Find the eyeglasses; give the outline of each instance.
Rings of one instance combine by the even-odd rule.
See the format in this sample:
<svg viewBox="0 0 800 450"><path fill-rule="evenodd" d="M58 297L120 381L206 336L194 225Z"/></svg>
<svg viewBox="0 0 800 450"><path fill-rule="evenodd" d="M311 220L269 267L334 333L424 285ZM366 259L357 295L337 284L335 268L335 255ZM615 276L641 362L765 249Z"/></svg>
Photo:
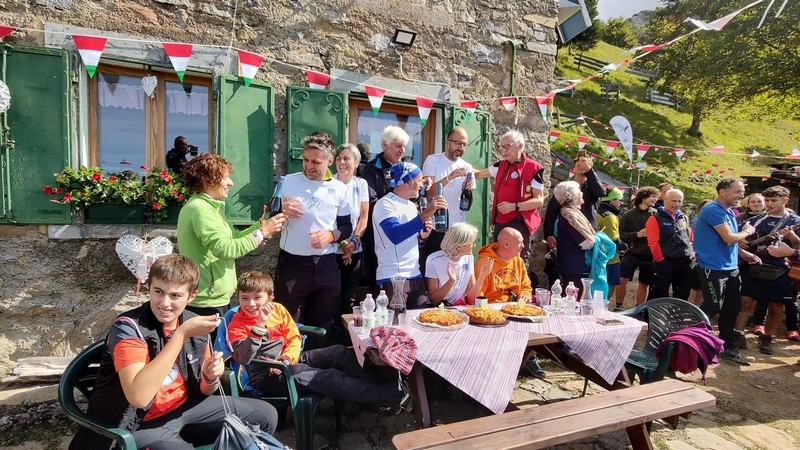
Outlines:
<svg viewBox="0 0 800 450"><path fill-rule="evenodd" d="M448 140L448 141L458 147L465 147L469 144L467 142L461 141L452 140Z"/></svg>
<svg viewBox="0 0 800 450"><path fill-rule="evenodd" d="M509 150L512 146L518 145L515 143L511 143L509 144L501 145L501 148L505 150Z"/></svg>

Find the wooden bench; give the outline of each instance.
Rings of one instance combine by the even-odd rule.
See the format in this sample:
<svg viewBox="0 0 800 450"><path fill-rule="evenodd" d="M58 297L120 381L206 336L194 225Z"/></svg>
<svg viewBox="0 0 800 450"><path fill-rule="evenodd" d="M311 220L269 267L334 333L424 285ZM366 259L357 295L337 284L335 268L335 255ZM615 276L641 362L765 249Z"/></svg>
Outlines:
<svg viewBox="0 0 800 450"><path fill-rule="evenodd" d="M585 119L581 115L577 115L561 113L556 107L553 113L552 112L552 117L555 121L556 126L560 127L565 126L581 125L585 123Z"/></svg>
<svg viewBox="0 0 800 450"><path fill-rule="evenodd" d="M530 408L401 434L394 436L393 443L397 450L424 449L455 449L459 450L478 449L534 449L561 444L610 432L625 429L634 450L652 449L647 423L663 418L671 427L676 428L680 416L688 417L692 411L715 405L715 397L689 384L671 379Z"/></svg>
<svg viewBox="0 0 800 450"><path fill-rule="evenodd" d="M606 66L611 63L604 61L586 56L583 54L579 54L575 56L575 61L579 70L580 70L582 66L598 71L602 70Z"/></svg>
<svg viewBox="0 0 800 450"><path fill-rule="evenodd" d="M679 100L677 96L673 94L665 92L660 92L652 88L648 88L645 92L645 100L651 103L663 104L668 106L672 106L676 109L680 108Z"/></svg>
<svg viewBox="0 0 800 450"><path fill-rule="evenodd" d="M564 79L556 79L556 85L560 88L562 88L572 84L572 86L570 89L563 91L557 93L561 94L568 95L572 99L574 99L575 91L575 85L571 83L568 80Z"/></svg>
<svg viewBox="0 0 800 450"><path fill-rule="evenodd" d="M649 71L641 69L631 66L630 66L624 71L629 74L640 77L642 82L649 83L658 78L659 72L657 71Z"/></svg>
<svg viewBox="0 0 800 450"><path fill-rule="evenodd" d="M609 83L602 83L601 86L601 96L605 101L614 100L618 100L620 96L620 88L619 84Z"/></svg>

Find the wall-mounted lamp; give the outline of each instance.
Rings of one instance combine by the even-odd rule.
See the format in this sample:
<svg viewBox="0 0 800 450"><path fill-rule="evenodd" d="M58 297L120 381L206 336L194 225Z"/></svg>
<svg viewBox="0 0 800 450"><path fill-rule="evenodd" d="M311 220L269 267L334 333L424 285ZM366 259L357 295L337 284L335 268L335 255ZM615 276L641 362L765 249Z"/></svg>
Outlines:
<svg viewBox="0 0 800 450"><path fill-rule="evenodd" d="M397 28L390 42L391 45L399 50L406 50L410 49L413 45L417 34L416 32Z"/></svg>

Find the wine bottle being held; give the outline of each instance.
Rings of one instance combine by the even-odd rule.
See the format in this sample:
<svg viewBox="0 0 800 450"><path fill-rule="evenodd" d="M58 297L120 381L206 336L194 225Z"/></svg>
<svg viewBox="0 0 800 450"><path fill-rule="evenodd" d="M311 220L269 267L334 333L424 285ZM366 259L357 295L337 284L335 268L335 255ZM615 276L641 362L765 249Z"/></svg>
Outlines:
<svg viewBox="0 0 800 450"><path fill-rule="evenodd" d="M447 208L437 210L434 214L434 228L436 231L445 232L449 227L449 213ZM437 196L442 196L443 191L443 187L440 182L437 186Z"/></svg>
<svg viewBox="0 0 800 450"><path fill-rule="evenodd" d="M282 211L282 191L284 180L284 176L280 176L272 198L270 202L269 211L271 217L281 213Z"/></svg>
<svg viewBox="0 0 800 450"><path fill-rule="evenodd" d="M467 187L473 176L472 172L468 172L465 180L462 187L462 192L460 197L459 206L460 210L467 211L471 208L473 200L473 194L471 189Z"/></svg>
<svg viewBox="0 0 800 450"><path fill-rule="evenodd" d="M427 181L424 181L421 189L417 198L417 205L420 212L424 211L428 206L428 201L426 195L428 187Z"/></svg>

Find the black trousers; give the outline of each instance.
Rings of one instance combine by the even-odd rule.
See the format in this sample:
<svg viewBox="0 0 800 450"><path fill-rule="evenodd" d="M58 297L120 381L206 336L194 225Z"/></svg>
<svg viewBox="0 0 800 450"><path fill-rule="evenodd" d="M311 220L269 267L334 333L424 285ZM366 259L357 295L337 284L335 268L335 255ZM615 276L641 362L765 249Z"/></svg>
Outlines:
<svg viewBox="0 0 800 450"><path fill-rule="evenodd" d="M672 286L672 293L671 297L688 300L689 295L691 288L693 274L690 261L685 262L666 259L662 261L655 263L655 276L649 290L648 300L657 298L670 297L670 286Z"/></svg>
<svg viewBox="0 0 800 450"><path fill-rule="evenodd" d="M335 254L331 254L319 256L301 256L293 255L281 250L279 254L275 280L275 300L285 306L296 322L324 328L330 331L340 300L340 289L341 285L340 274ZM324 342L310 336L305 345L312 347L324 346Z"/></svg>
<svg viewBox="0 0 800 450"><path fill-rule="evenodd" d="M735 323L741 307L739 268L728 271L718 271L701 268L698 264L695 268L700 278L703 295L703 303L700 309L711 319L719 313L718 325L719 329L719 336L725 343L725 348L733 351Z"/></svg>
<svg viewBox="0 0 800 450"><path fill-rule="evenodd" d="M188 400L177 409L158 418L141 423L140 427L132 433L138 449L162 450L193 450L195 445L212 445L220 433L225 415L221 397L217 395L211 396ZM265 401L255 399L226 397L234 412L243 422L259 425L261 429L273 435L278 422L278 416L274 407Z"/></svg>
<svg viewBox="0 0 800 450"><path fill-rule="evenodd" d="M290 367L299 394L308 393L317 393L337 399L354 402L369 403L384 406L398 406L401 394L396 382L382 382L359 365L353 350L339 344L327 347L301 352L300 361ZM267 394L288 395L285 379L283 375L273 375L265 378L253 387Z"/></svg>

